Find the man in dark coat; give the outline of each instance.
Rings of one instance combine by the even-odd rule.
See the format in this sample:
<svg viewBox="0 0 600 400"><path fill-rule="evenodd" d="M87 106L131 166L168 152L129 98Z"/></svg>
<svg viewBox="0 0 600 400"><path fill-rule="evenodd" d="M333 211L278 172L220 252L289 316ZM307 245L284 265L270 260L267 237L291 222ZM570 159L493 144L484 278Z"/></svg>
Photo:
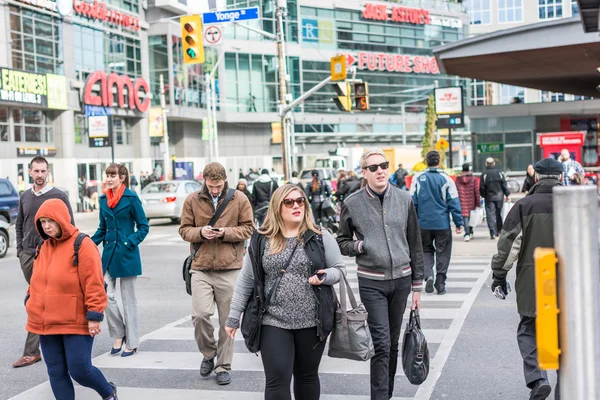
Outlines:
<svg viewBox="0 0 600 400"><path fill-rule="evenodd" d="M408 174L408 172L404 169L402 164L398 164L398 168L394 173L395 183L396 181L396 186L402 189L406 190L406 184L405 179Z"/></svg>
<svg viewBox="0 0 600 400"><path fill-rule="evenodd" d="M274 191L278 189L278 184L270 177L268 169L263 169L259 178L254 182L252 196L251 200L257 222L257 227L261 227L267 214L270 200Z"/></svg>
<svg viewBox="0 0 600 400"><path fill-rule="evenodd" d="M517 341L523 360L523 365L526 384L531 390L530 399L546 399L551 391L546 372L541 370L538 365L535 322L536 310L534 251L537 247L554 248L553 225L553 212L552 191L555 186L561 185L563 169L559 162L551 158L545 158L534 165L536 184L531 188L526 197L516 202L507 215L497 247L497 254L493 256L491 266L493 273L492 292L499 286L507 294L506 278L515 261L517 264L516 291L518 312L521 318L517 332Z"/></svg>
<svg viewBox="0 0 600 400"><path fill-rule="evenodd" d="M499 236L502 229L503 220L502 219L502 210L504 203L503 195L506 196L506 201L510 203L510 192L507 185L504 173L496 168L495 160L491 157L486 159L486 171L481 175L480 192L481 196L485 199L486 218L490 232L490 238L493 239Z"/></svg>

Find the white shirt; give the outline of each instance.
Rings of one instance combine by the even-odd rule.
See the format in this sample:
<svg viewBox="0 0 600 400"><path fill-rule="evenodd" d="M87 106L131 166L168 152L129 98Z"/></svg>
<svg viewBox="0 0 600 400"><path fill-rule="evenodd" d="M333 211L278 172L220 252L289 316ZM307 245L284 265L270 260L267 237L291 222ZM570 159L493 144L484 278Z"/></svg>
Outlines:
<svg viewBox="0 0 600 400"><path fill-rule="evenodd" d="M36 192L34 188L36 186L32 186L31 189L32 193L36 196L41 196L47 193L54 188L50 185L45 185L40 191Z"/></svg>

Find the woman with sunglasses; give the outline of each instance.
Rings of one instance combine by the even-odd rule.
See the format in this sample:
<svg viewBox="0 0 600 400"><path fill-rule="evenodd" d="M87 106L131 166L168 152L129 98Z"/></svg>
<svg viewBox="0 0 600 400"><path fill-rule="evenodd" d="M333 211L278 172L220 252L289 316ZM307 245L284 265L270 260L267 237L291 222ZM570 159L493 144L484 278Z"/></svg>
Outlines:
<svg viewBox="0 0 600 400"><path fill-rule="evenodd" d="M256 321L261 325L260 350L266 378L265 400L291 400L290 385L292 374L294 377L294 394L296 399L317 400L320 396L320 384L318 372L327 337L333 328L334 310L332 285L338 282L345 271L344 263L337 243L328 231L319 229L314 223L306 198L296 185L286 184L274 192L265 222L252 236L249 251L244 260L244 265L236 283L226 328L227 333L233 338L240 324L240 318L254 289L264 298L271 298L261 321ZM274 286L276 291L270 296Z"/></svg>
<svg viewBox="0 0 600 400"><path fill-rule="evenodd" d="M319 174L318 170L313 170L311 174L312 176L312 180L305 188L306 195L310 203L314 220L317 225L320 225L322 221L326 216L323 207L325 200L331 196L332 190L327 181L323 179L319 180Z"/></svg>

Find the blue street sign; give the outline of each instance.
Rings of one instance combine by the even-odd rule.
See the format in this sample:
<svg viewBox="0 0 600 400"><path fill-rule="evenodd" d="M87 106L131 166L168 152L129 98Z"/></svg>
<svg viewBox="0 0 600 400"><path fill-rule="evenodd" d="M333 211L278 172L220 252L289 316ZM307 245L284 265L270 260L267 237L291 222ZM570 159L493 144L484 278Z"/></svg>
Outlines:
<svg viewBox="0 0 600 400"><path fill-rule="evenodd" d="M259 19L259 7L249 7L251 8L235 9L230 9L222 11L210 12L203 14L203 24L208 24L230 22L234 22Z"/></svg>

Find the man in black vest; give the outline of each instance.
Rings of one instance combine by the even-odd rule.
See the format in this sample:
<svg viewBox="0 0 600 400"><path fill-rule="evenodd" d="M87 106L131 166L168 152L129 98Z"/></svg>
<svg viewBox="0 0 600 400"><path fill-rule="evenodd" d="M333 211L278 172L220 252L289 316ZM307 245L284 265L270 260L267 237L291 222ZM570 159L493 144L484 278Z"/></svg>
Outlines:
<svg viewBox="0 0 600 400"><path fill-rule="evenodd" d="M263 223L268 211L269 202L274 191L278 189L277 183L271 179L268 169L262 169L260 177L254 182L252 194L252 204L257 222L257 227L260 227Z"/></svg>

